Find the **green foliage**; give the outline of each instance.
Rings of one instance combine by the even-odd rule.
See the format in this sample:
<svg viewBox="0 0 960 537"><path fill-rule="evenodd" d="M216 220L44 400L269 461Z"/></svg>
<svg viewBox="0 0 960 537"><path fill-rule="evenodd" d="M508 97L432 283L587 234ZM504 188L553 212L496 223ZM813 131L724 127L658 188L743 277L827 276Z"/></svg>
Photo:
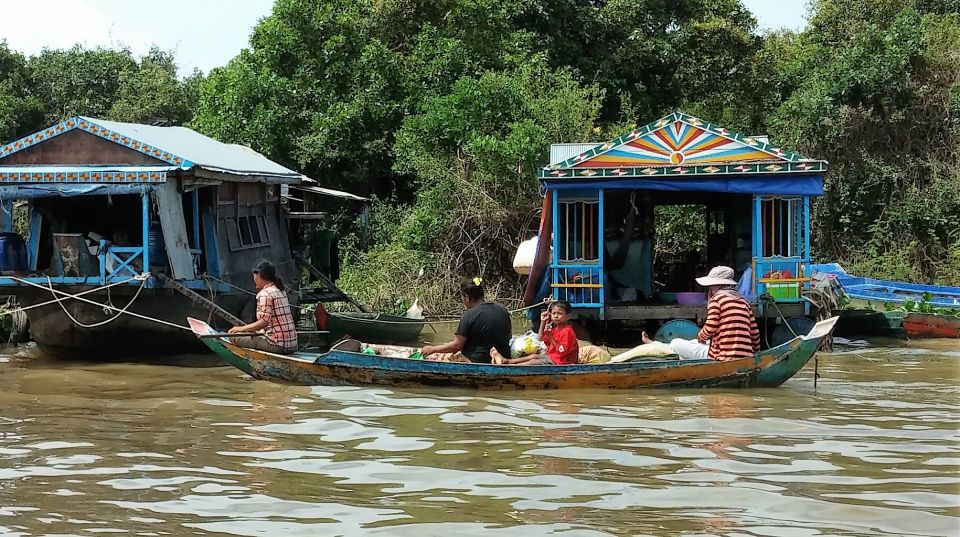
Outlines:
<svg viewBox="0 0 960 537"><path fill-rule="evenodd" d="M162 123L176 125L183 124L194 115L201 78L199 71L184 80L178 79L172 53L154 48L137 60L128 49L86 49L78 45L68 50L46 50L29 59L11 50L0 40L0 141L5 142L31 133L71 116L80 115L130 122Z"/></svg>

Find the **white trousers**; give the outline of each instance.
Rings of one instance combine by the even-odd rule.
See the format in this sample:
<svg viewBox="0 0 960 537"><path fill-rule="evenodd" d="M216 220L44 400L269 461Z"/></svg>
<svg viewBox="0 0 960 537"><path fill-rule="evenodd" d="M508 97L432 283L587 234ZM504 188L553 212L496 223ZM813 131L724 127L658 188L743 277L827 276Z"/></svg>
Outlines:
<svg viewBox="0 0 960 537"><path fill-rule="evenodd" d="M678 355L681 360L702 360L709 359L708 350L709 352L709 345L700 343L698 340L673 339L670 344L670 351Z"/></svg>

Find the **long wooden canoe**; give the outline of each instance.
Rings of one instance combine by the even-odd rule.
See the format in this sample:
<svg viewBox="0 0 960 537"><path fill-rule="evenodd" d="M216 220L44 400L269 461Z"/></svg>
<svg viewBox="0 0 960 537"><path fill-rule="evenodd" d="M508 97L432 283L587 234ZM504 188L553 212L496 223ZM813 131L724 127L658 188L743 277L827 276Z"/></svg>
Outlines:
<svg viewBox="0 0 960 537"><path fill-rule="evenodd" d="M367 355L355 352L299 353L281 355L244 348L218 337L201 337L202 341L226 361L254 378L281 383L304 385L384 385L408 387L442 386L477 389L521 390L542 389L616 389L650 387L776 387L795 375L816 353L821 341L829 334L837 318L833 318L817 324L809 334L744 359L722 362L710 360L641 360L623 363L533 366L518 366L441 362ZM216 334L205 322L190 318L190 326L198 336Z"/></svg>

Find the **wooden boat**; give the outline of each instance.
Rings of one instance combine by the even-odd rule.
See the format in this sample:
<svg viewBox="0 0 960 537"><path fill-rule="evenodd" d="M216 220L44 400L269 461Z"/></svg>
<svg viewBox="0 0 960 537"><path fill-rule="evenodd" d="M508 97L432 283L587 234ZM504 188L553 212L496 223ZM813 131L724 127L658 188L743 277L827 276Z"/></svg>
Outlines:
<svg viewBox="0 0 960 537"><path fill-rule="evenodd" d="M388 357L341 351L280 355L239 347L221 337L205 322L190 318L189 322L194 333L211 349L228 362L256 379L299 385L357 385L368 384L413 387L439 386L478 389L522 390L533 389L615 389L649 387L776 387L792 377L815 355L821 342L832 330L837 318L819 322L808 334L744 359L722 362L710 360L645 360L612 364L589 364L562 366L517 366L440 362Z"/></svg>
<svg viewBox="0 0 960 537"><path fill-rule="evenodd" d="M932 306L960 309L960 287L915 284L854 276L847 273L839 264L832 264L811 265L809 269L811 276L819 273L835 279L849 298L880 304L890 303L899 304L909 300L917 302L921 302L926 294L929 298L928 303Z"/></svg>
<svg viewBox="0 0 960 537"><path fill-rule="evenodd" d="M948 315L933 313L916 313L912 312L907 314L903 317L902 324L903 330L909 338L915 339L922 338L960 338L960 316Z"/></svg>
<svg viewBox="0 0 960 537"><path fill-rule="evenodd" d="M834 332L836 336L849 337L880 337L902 339L906 339L907 335L902 324L907 313L899 311L880 312L872 309L845 309L836 311L839 318Z"/></svg>
<svg viewBox="0 0 960 537"><path fill-rule="evenodd" d="M375 343L415 343L424 326L425 322L421 319L414 319L380 313L350 312L337 312L328 314L327 328L333 338L347 337Z"/></svg>

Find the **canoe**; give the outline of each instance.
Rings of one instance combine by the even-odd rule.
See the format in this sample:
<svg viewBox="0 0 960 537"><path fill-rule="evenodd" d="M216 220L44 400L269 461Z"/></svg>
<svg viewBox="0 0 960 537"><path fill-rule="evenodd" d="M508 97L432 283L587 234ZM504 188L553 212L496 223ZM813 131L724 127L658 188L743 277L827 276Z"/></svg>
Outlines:
<svg viewBox="0 0 960 537"><path fill-rule="evenodd" d="M960 288L956 287L917 284L860 277L848 274L838 263L810 265L809 270L810 275L822 274L835 279L849 298L880 304L890 303L899 304L909 300L920 302L926 294L930 296L929 302L932 306L960 309Z"/></svg>
<svg viewBox="0 0 960 537"><path fill-rule="evenodd" d="M849 338L856 337L880 337L902 339L908 339L902 323L907 313L898 311L881 312L869 309L843 309L835 312L839 318L834 331L835 335Z"/></svg>
<svg viewBox="0 0 960 537"><path fill-rule="evenodd" d="M907 336L912 339L927 338L960 338L960 316L947 315L934 313L915 313L911 312L904 316L902 322L902 327Z"/></svg>
<svg viewBox="0 0 960 537"><path fill-rule="evenodd" d="M409 343L416 342L425 324L423 320L413 319L380 313L361 313L337 312L328 314L327 328L333 338L348 337L365 341L379 343Z"/></svg>
<svg viewBox="0 0 960 537"><path fill-rule="evenodd" d="M441 362L379 356L337 350L324 353L298 353L282 355L239 347L220 337L208 337L216 332L205 322L190 318L191 330L211 349L229 363L256 379L296 385L383 385L419 388L437 386L477 389L520 390L543 389L616 389L648 387L674 387L695 388L718 387L776 387L792 377L816 354L822 340L830 334L837 318L820 322L807 334L748 358L723 362L708 360L641 360L623 363L533 366L519 366Z"/></svg>

